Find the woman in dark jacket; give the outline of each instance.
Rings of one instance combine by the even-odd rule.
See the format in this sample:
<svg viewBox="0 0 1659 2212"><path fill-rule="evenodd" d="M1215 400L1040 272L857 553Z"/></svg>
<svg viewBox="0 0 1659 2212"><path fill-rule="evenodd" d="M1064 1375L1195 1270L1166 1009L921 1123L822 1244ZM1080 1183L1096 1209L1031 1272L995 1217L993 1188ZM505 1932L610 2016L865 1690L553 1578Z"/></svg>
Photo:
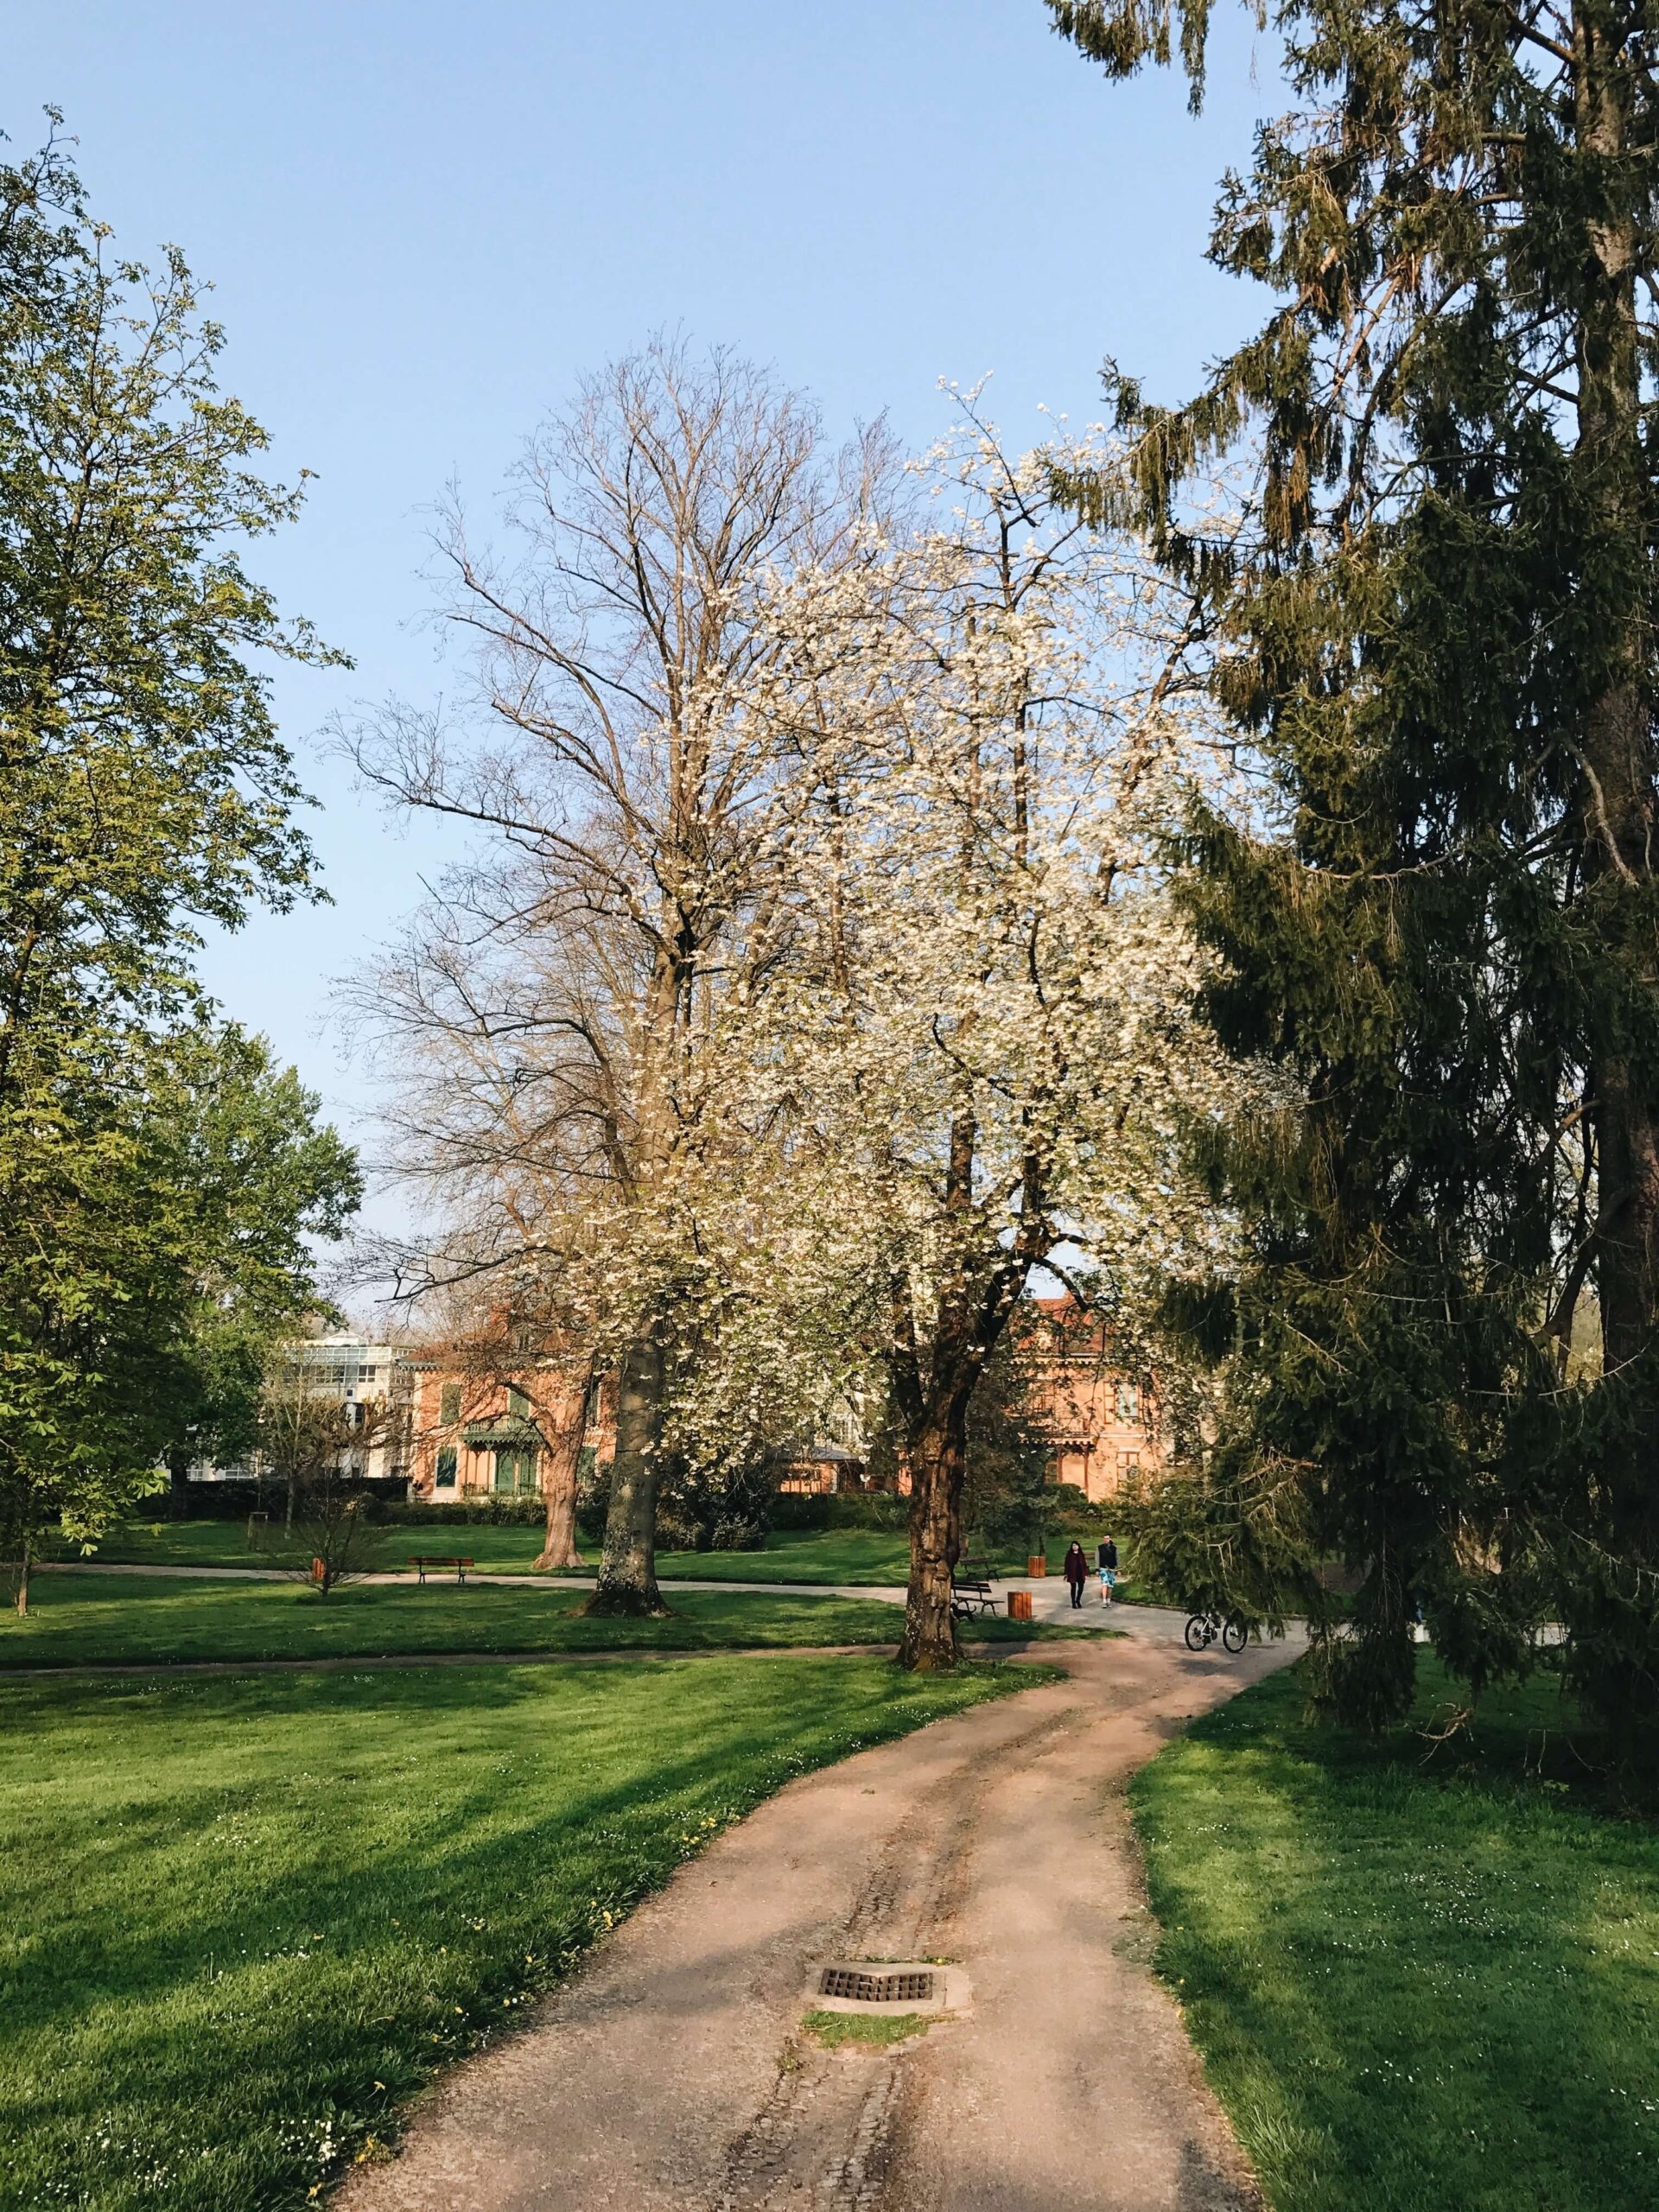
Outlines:
<svg viewBox="0 0 1659 2212"><path fill-rule="evenodd" d="M1070 1586L1071 1607L1080 1610L1082 1603L1082 1591L1087 1579L1088 1570L1085 1556L1080 1541L1073 1540L1065 1557L1063 1573Z"/></svg>

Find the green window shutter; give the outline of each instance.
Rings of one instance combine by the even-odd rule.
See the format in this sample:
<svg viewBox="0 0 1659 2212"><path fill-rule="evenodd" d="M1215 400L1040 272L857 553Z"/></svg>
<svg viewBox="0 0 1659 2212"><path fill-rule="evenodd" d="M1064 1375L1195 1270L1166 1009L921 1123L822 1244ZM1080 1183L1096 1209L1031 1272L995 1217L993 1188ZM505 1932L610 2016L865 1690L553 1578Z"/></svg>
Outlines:
<svg viewBox="0 0 1659 2212"><path fill-rule="evenodd" d="M507 1410L509 1419L527 1420L530 1416L531 1409L528 1397L522 1389L510 1386L507 1392Z"/></svg>
<svg viewBox="0 0 1659 2212"><path fill-rule="evenodd" d="M537 1453L519 1446L497 1447L494 1456L493 1491L499 1495L532 1495L537 1488Z"/></svg>
<svg viewBox="0 0 1659 2212"><path fill-rule="evenodd" d="M450 1489L455 1486L457 1476L458 1455L456 1449L451 1446L440 1448L437 1456L435 1487Z"/></svg>
<svg viewBox="0 0 1659 2212"><path fill-rule="evenodd" d="M450 1383L442 1386L441 1393L440 1419L444 1425L453 1425L460 1421L461 1408L461 1392L460 1384Z"/></svg>

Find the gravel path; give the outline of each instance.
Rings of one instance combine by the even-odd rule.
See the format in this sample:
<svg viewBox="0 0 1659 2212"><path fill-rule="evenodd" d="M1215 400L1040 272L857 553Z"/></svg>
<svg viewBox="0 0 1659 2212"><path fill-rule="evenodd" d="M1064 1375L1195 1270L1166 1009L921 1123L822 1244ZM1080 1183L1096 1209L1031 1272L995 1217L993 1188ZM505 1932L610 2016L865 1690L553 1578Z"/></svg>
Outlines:
<svg viewBox="0 0 1659 2212"><path fill-rule="evenodd" d="M1125 1639L1043 1646L1067 1679L952 1719L792 1784L720 1840L632 1916L527 2026L447 2077L417 2115L398 2159L355 2174L339 2198L342 2212L1243 2212L1256 2202L1235 2145L1204 2087L1176 2007L1147 1968L1152 1931L1141 1893L1122 1795L1126 1777L1189 1718L1294 1656L1300 1640L1227 1658L1188 1656L1160 1621ZM810 1968L830 1959L931 1959L959 1962L970 1984L970 2003L919 2038L886 2051L821 2050L800 2028Z"/></svg>

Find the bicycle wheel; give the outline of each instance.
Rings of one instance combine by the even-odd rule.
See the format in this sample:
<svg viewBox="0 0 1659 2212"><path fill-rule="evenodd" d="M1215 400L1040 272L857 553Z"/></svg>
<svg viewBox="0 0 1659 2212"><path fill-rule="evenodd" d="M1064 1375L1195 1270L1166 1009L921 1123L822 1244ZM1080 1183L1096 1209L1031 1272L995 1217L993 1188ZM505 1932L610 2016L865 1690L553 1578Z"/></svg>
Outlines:
<svg viewBox="0 0 1659 2212"><path fill-rule="evenodd" d="M1185 1639L1187 1649L1196 1653L1206 1649L1212 1640L1215 1633L1213 1624L1207 1616L1194 1614L1189 1618L1185 1624Z"/></svg>
<svg viewBox="0 0 1659 2212"><path fill-rule="evenodd" d="M1229 1619L1222 1629L1222 1641L1224 1651L1236 1656L1244 1649L1248 1639L1247 1630L1242 1623Z"/></svg>

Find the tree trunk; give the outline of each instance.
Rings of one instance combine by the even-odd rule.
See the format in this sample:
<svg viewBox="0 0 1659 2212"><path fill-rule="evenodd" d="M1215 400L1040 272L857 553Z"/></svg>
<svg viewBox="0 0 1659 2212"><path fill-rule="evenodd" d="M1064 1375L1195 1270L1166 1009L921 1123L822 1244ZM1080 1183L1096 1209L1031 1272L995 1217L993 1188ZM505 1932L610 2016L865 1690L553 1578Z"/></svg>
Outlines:
<svg viewBox="0 0 1659 2212"><path fill-rule="evenodd" d="M620 1367L616 1426L616 1447L602 1556L596 1589L583 1611L588 1615L634 1617L666 1615L654 1572L654 1537L662 1409L665 1382L665 1360L661 1323L654 1319L629 1344Z"/></svg>
<svg viewBox="0 0 1659 2212"><path fill-rule="evenodd" d="M1573 1675L1618 1742L1655 1754L1659 1685L1652 1658L1659 1622L1659 1105L1649 1055L1630 1046L1650 1027L1654 952L1651 912L1656 794L1648 672L1647 483L1637 290L1639 241L1622 173L1630 162L1630 111L1640 68L1628 41L1630 28L1583 2L1574 10L1574 103L1580 163L1596 162L1607 200L1588 222L1589 245L1578 340L1579 412L1577 464L1597 562L1596 612L1605 624L1582 735L1580 831L1587 906L1611 988L1590 1014L1587 1059L1597 1171L1596 1276L1611 1420L1599 1459L1605 1568L1580 1572L1567 1599Z"/></svg>
<svg viewBox="0 0 1659 2212"><path fill-rule="evenodd" d="M169 1480L169 1504L172 1516L176 1519L187 1518L188 1502L188 1484L189 1455L182 1446L175 1446L166 1455Z"/></svg>
<svg viewBox="0 0 1659 2212"><path fill-rule="evenodd" d="M942 1402L928 1404L905 1441L912 1487L909 1525L911 1556L904 1637L898 1664L912 1671L931 1672L953 1669L958 1657L950 1582L961 1550L961 1514L966 1459L966 1397L954 1391Z"/></svg>
<svg viewBox="0 0 1659 2212"><path fill-rule="evenodd" d="M543 1548L532 1565L537 1570L555 1570L583 1567L586 1563L576 1544L575 1519L580 1459L587 1432L588 1404L594 1385L594 1364L590 1361L580 1382L580 1393L574 1414L564 1424L549 1453L549 1465L544 1479L545 1527Z"/></svg>
<svg viewBox="0 0 1659 2212"><path fill-rule="evenodd" d="M1604 687L1586 716L1581 833L1606 959L1627 971L1626 993L1637 1005L1651 991L1651 929L1645 923L1656 804L1645 673L1647 636L1643 405L1637 332L1637 244L1634 219L1618 202L1603 219L1591 222L1592 267L1579 334L1579 458L1590 512L1602 538L1599 593L1612 635L1604 658ZM1598 1281L1606 1374L1645 1380L1659 1316L1659 1100L1631 1058L1617 1014L1592 1039L1591 1075L1599 1167ZM1611 166L1627 159L1630 55L1606 50L1602 11L1581 6L1577 11L1575 92L1580 151ZM1631 1422L1628 1474L1648 1493L1651 1421ZM1650 1494L1639 1517L1652 1518Z"/></svg>
<svg viewBox="0 0 1659 2212"><path fill-rule="evenodd" d="M32 1560L28 1540L24 1539L22 1553L15 1609L21 1617L28 1616Z"/></svg>

